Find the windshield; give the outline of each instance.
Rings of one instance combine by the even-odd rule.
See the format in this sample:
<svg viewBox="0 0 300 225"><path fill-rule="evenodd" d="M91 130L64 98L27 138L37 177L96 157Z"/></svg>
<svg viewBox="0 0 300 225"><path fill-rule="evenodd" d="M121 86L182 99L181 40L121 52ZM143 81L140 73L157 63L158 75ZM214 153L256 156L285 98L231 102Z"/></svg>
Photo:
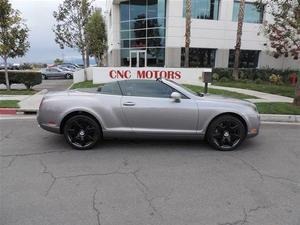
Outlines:
<svg viewBox="0 0 300 225"><path fill-rule="evenodd" d="M189 88L176 82L172 80L167 80L170 82L182 88L186 91L190 93L191 94L198 96L201 96L199 93L195 92Z"/></svg>

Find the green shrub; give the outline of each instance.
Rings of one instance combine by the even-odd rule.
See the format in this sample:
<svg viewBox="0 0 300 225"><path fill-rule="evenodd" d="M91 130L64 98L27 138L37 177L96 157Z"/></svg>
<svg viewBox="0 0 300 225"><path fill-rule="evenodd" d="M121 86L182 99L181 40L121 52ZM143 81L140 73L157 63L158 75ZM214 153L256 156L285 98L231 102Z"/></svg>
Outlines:
<svg viewBox="0 0 300 225"><path fill-rule="evenodd" d="M263 84L263 80L259 78L257 78L257 80L256 78L254 82L257 84Z"/></svg>
<svg viewBox="0 0 300 225"><path fill-rule="evenodd" d="M213 81L218 81L220 77L219 78L219 74L215 73L213 73L212 77Z"/></svg>
<svg viewBox="0 0 300 225"><path fill-rule="evenodd" d="M280 75L281 79L281 81L285 83L289 83L290 81L289 82L290 75L296 70L286 70L266 69L246 68L242 68L240 69L239 70L239 78L243 80L247 79L248 80L254 81L257 79L259 79L266 82L270 82L269 77L273 74ZM225 77L231 80L233 79L232 75L233 69L231 68L213 68L212 73L216 73L219 75L219 79Z"/></svg>
<svg viewBox="0 0 300 225"><path fill-rule="evenodd" d="M40 72L30 71L23 71L9 70L8 72L9 82L10 86L12 84L24 84L28 90L34 86L42 83L42 77ZM6 84L5 77L5 72L6 71L2 70L0 72L0 84Z"/></svg>
<svg viewBox="0 0 300 225"><path fill-rule="evenodd" d="M223 82L229 82L230 80L230 79L226 77L223 77L218 81Z"/></svg>

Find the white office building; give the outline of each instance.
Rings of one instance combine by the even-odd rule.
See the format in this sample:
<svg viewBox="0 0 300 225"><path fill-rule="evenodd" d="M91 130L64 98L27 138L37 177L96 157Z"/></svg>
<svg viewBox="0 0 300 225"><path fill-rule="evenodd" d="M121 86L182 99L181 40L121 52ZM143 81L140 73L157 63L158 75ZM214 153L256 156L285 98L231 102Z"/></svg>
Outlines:
<svg viewBox="0 0 300 225"><path fill-rule="evenodd" d="M108 66L157 67L182 67L184 60L185 32L185 0L107 0L107 9L106 14L108 37ZM218 67L225 68L233 66L234 56L234 48L236 40L236 35L239 6L239 1L231 0L192 0L191 48L189 57L190 67ZM242 46L240 66L244 68L257 68L300 69L300 60L295 60L283 57L276 59L271 55L268 47L268 40L262 35L262 21L271 19L269 15L257 9L254 4L254 0L247 0L245 8L245 15L242 40Z"/></svg>

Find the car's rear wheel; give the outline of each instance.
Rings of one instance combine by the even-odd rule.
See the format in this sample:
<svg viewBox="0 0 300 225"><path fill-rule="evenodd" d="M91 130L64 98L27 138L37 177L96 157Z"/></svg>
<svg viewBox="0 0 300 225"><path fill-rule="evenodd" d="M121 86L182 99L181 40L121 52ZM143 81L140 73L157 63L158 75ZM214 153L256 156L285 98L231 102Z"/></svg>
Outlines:
<svg viewBox="0 0 300 225"><path fill-rule="evenodd" d="M64 126L63 130L64 136L66 140L74 149L81 150L85 150L93 148L97 143L99 140L101 136L101 130L99 124L92 118L88 116L84 115L76 115L67 120Z"/></svg>
<svg viewBox="0 0 300 225"><path fill-rule="evenodd" d="M42 74L42 79L44 80L48 79L46 75L44 74Z"/></svg>
<svg viewBox="0 0 300 225"><path fill-rule="evenodd" d="M244 140L246 136L246 128L242 121L238 118L234 116L229 115L225 115L219 117L214 120L213 120L208 129L206 136L207 140L211 146L218 150L225 151L229 151L233 150L239 146Z"/></svg>

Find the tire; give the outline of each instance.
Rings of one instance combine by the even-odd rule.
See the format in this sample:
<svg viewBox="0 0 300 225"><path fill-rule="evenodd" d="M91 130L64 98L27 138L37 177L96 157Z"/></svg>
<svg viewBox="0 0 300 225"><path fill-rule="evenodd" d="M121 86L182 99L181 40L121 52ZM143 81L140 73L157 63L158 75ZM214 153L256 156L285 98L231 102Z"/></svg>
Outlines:
<svg viewBox="0 0 300 225"><path fill-rule="evenodd" d="M97 144L100 139L102 133L99 125L96 120L90 117L91 116L81 115L76 115L67 120L65 124L64 125L63 130L64 136L68 144L73 148L79 150L87 150L92 148Z"/></svg>
<svg viewBox="0 0 300 225"><path fill-rule="evenodd" d="M221 151L231 151L237 148L244 140L246 136L246 128L243 122L238 118L234 116L228 115L224 115L219 117L218 117L214 120L213 120L209 126L206 134L206 138L209 144L214 148Z"/></svg>
<svg viewBox="0 0 300 225"><path fill-rule="evenodd" d="M48 79L46 75L42 74L42 78L43 80L47 80Z"/></svg>
<svg viewBox="0 0 300 225"><path fill-rule="evenodd" d="M67 79L72 79L74 77L70 74L66 74L65 77Z"/></svg>

